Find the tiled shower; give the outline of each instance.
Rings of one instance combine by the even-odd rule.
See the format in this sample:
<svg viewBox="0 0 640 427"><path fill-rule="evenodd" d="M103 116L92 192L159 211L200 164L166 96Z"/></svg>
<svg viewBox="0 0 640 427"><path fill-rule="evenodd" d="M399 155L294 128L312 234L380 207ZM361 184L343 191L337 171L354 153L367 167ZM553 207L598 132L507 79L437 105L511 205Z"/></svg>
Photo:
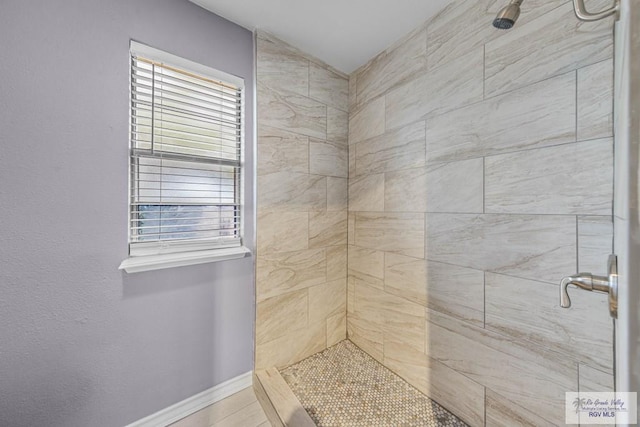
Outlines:
<svg viewBox="0 0 640 427"><path fill-rule="evenodd" d="M564 423L564 391L612 389L612 324L605 307L606 296L576 293L574 306L568 310L558 306L558 280L576 271L602 272L612 244L613 154L613 20L585 24L577 20L568 0L529 0L516 27L508 32L497 31L489 24L504 2L489 0L457 0L428 22L348 76L263 32L257 35L258 160L256 369L284 368L347 339L470 425L554 425ZM606 6L607 1L595 1L593 7Z"/></svg>

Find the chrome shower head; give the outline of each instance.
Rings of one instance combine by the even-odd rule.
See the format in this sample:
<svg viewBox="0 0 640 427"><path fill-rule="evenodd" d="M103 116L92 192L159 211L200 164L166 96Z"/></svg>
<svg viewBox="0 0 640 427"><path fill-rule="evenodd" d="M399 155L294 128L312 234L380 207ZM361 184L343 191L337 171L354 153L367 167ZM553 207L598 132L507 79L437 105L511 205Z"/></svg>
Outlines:
<svg viewBox="0 0 640 427"><path fill-rule="evenodd" d="M520 6L523 0L511 0L510 4L500 10L493 22L493 26L498 29L509 29L513 27L520 14Z"/></svg>

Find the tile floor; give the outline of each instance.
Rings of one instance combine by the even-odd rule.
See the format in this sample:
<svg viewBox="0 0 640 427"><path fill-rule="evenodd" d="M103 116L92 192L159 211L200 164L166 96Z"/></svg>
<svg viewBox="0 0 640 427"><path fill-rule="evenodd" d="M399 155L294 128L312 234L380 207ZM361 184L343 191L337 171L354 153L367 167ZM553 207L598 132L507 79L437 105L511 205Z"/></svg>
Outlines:
<svg viewBox="0 0 640 427"><path fill-rule="evenodd" d="M434 427L461 427L467 425L435 402L428 398L388 369L380 364L349 341L346 340L330 348L281 371L282 376L315 422L320 427L395 427L399 426Z"/></svg>

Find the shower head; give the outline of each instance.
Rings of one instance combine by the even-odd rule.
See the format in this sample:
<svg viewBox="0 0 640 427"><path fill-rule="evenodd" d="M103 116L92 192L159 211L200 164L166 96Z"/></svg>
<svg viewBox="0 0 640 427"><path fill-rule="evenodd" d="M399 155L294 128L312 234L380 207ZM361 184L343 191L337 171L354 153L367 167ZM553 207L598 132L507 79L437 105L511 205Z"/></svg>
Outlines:
<svg viewBox="0 0 640 427"><path fill-rule="evenodd" d="M506 7L502 8L496 17L493 22L493 26L498 29L508 29L512 28L518 18L520 14L520 6L523 0L511 0L509 4Z"/></svg>

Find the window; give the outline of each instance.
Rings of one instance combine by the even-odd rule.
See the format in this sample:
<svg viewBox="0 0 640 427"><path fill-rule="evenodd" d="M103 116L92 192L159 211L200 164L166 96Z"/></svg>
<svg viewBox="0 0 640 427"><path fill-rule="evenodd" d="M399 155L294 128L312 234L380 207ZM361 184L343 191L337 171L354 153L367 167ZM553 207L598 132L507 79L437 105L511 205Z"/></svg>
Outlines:
<svg viewBox="0 0 640 427"><path fill-rule="evenodd" d="M131 42L130 135L129 253L131 257L175 254L194 253L200 260L204 251L231 254L247 251L218 251L227 248L240 248L242 244L242 201L241 197L243 130L243 80L137 43Z"/></svg>

